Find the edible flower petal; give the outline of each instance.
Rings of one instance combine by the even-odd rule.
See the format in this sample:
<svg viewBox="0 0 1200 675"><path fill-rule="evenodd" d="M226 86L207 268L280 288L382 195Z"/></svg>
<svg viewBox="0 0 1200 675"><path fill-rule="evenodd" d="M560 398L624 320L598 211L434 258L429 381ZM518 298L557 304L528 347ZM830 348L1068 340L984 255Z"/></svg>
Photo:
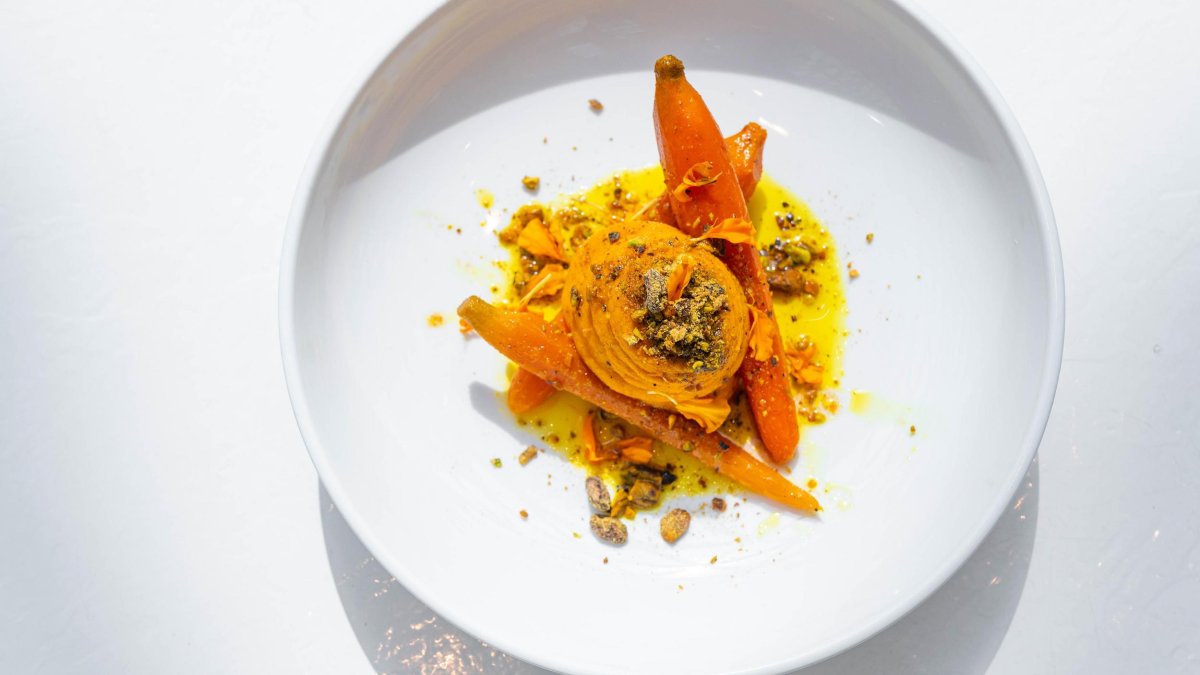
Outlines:
<svg viewBox="0 0 1200 675"><path fill-rule="evenodd" d="M616 447L623 458L633 463L644 464L650 462L653 458L653 442L651 438L640 436L625 439L617 443Z"/></svg>
<svg viewBox="0 0 1200 675"><path fill-rule="evenodd" d="M736 244L753 243L755 234L753 226L748 220L740 218L727 218L692 240L699 241L707 239L721 239Z"/></svg>
<svg viewBox="0 0 1200 675"><path fill-rule="evenodd" d="M674 302L680 298L684 290L690 281L695 266L695 262L691 256L685 254L678 259L674 268L668 278L667 283L668 301Z"/></svg>
<svg viewBox="0 0 1200 675"><path fill-rule="evenodd" d="M518 303L518 308L523 308L532 300L540 297L551 296L559 292L565 283L566 273L562 265L552 263L546 265L533 277L525 284L528 289Z"/></svg>
<svg viewBox="0 0 1200 675"><path fill-rule="evenodd" d="M535 256L542 256L565 262L566 256L560 243L542 221L538 218L532 218L521 231L517 242L519 246Z"/></svg>
<svg viewBox="0 0 1200 675"><path fill-rule="evenodd" d="M692 199L688 189L692 187L700 187L711 184L717 181L721 175L720 171L714 174L714 164L710 161L696 163L690 167L674 190L672 195L681 202L687 202Z"/></svg>
<svg viewBox="0 0 1200 675"><path fill-rule="evenodd" d="M751 322L749 345L751 355L758 361L765 361L771 357L774 345L774 322L763 312L756 307L750 306Z"/></svg>

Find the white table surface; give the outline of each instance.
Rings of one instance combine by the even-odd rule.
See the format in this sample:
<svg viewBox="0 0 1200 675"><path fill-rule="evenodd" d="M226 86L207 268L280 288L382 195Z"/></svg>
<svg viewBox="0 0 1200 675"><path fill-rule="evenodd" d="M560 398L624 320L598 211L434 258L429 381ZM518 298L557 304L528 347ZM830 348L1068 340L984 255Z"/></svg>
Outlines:
<svg viewBox="0 0 1200 675"><path fill-rule="evenodd" d="M537 672L457 631L407 594L359 544L321 489L291 416L277 348L275 276L291 194L316 134L351 74L434 3L330 0L88 3L51 0L7 5L0 21L0 576L0 672L294 672ZM926 603L883 634L805 673L1073 673L1200 672L1200 396L1200 137L1200 4L1191 1L925 1L923 5L973 53L1007 98L1039 159L1056 211L1064 251L1068 310L1065 357L1055 408L1036 462L1010 510L965 567Z"/></svg>

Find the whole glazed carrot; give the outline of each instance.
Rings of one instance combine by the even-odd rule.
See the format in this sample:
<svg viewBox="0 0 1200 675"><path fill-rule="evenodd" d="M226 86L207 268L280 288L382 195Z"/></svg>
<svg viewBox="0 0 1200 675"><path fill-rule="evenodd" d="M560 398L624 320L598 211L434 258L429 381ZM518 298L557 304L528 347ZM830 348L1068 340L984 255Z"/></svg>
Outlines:
<svg viewBox="0 0 1200 675"><path fill-rule="evenodd" d="M692 237L727 219L749 219L746 202L738 182L731 179L735 174L718 126L699 94L686 79L682 62L673 55L665 55L655 63L654 123L667 190L678 227ZM759 435L772 460L780 464L792 458L799 440L799 429L795 406L788 384L782 340L774 315L770 290L754 244L734 244L725 242L723 260L741 283L752 306L761 311L770 322L773 345L770 357L760 360L749 354L743 361L740 372ZM685 199L676 191L691 168L711 162L711 175L718 176L716 181L689 189Z"/></svg>
<svg viewBox="0 0 1200 675"><path fill-rule="evenodd" d="M522 368L560 389L571 393L638 426L665 443L691 451L694 456L749 490L786 506L803 511L819 511L821 507L813 496L720 434L706 434L698 424L667 411L655 408L611 389L586 367L571 338L558 322L545 322L538 314L502 309L491 305L476 296L471 296L459 306L458 313L483 339Z"/></svg>
<svg viewBox="0 0 1200 675"><path fill-rule="evenodd" d="M762 126L754 122L749 122L737 133L724 139L725 147L730 159L734 173L744 198L748 201L752 196L761 177L763 162L763 153L767 132ZM647 219L670 225L677 225L670 203L669 194L665 192L654 199L644 212Z"/></svg>

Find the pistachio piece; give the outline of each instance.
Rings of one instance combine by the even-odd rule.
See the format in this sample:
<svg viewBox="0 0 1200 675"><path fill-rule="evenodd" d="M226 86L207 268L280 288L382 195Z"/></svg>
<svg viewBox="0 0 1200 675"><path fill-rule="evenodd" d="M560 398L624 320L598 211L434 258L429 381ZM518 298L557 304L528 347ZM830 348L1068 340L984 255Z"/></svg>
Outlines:
<svg viewBox="0 0 1200 675"><path fill-rule="evenodd" d="M611 499L608 489L598 477L594 476L589 476L586 480L585 484L586 492L589 504L593 511L599 514L606 516L611 513Z"/></svg>
<svg viewBox="0 0 1200 675"><path fill-rule="evenodd" d="M630 503L636 508L640 510L651 508L657 504L660 496L660 488L652 482L642 479L638 479L633 484L629 491L629 495Z"/></svg>
<svg viewBox="0 0 1200 675"><path fill-rule="evenodd" d="M676 508L671 510L660 519L660 533L665 542L674 543L679 539L688 531L690 524L690 513L683 509Z"/></svg>
<svg viewBox="0 0 1200 675"><path fill-rule="evenodd" d="M589 522L590 528L593 534L601 540L614 545L622 545L626 543L628 534L625 524L615 518L592 515Z"/></svg>
<svg viewBox="0 0 1200 675"><path fill-rule="evenodd" d="M527 464L537 456L538 450L536 446L530 445L519 455L518 460L519 464L523 466Z"/></svg>

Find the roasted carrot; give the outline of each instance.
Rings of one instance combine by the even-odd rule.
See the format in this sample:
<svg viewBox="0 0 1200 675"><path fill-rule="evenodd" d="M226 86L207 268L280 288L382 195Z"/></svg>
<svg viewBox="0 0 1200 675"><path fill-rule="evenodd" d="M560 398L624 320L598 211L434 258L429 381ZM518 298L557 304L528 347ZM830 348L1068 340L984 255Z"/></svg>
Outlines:
<svg viewBox="0 0 1200 675"><path fill-rule="evenodd" d="M679 228L693 237L726 219L749 219L746 201L736 180L720 180L687 190L687 199L680 199L676 192L688 172L697 165L711 163L715 173L732 177L734 171L718 126L699 94L685 78L682 61L668 54L655 63L656 80L654 110L654 121L667 192ZM770 318L774 346L770 357L762 360L749 356L743 361L740 372L759 435L772 460L780 464L791 459L799 440L799 430L794 401L789 390L782 341L774 315L770 291L755 245L725 243L723 260L741 283L751 304Z"/></svg>
<svg viewBox="0 0 1200 675"><path fill-rule="evenodd" d="M819 511L821 506L813 496L788 480L772 468L719 434L706 434L698 424L610 389L584 365L571 338L558 322L547 323L535 313L512 311L495 307L473 295L460 305L457 312L485 340L505 356L557 388L571 393L640 427L663 442L683 449L752 492L798 510Z"/></svg>
<svg viewBox="0 0 1200 675"><path fill-rule="evenodd" d="M763 162L763 151L767 133L765 129L755 122L749 122L738 133L723 140L731 162L733 170L744 197L748 201L752 196L761 177ZM671 225L677 225L668 197L665 192L657 197L645 208L646 219Z"/></svg>
<svg viewBox="0 0 1200 675"><path fill-rule="evenodd" d="M512 412L519 415L527 412L535 408L545 401L557 390L537 376L522 368L519 368L510 383L507 395L507 405Z"/></svg>
<svg viewBox="0 0 1200 675"><path fill-rule="evenodd" d="M763 162L763 150L767 135L766 129L754 122L749 122L735 135L723 139L736 178L745 200L749 201L755 190L762 174Z"/></svg>

